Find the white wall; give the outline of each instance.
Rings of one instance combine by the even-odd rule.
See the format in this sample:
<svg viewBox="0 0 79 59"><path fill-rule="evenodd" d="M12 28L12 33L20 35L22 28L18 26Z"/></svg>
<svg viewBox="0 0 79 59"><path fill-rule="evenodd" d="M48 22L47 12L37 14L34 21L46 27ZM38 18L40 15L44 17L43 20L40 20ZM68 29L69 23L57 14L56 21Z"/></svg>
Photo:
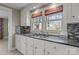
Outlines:
<svg viewBox="0 0 79 59"><path fill-rule="evenodd" d="M12 10L12 20L13 18L12 22L13 30L12 28L13 32L13 38L12 43L12 47L15 48L15 30L16 26L20 25L20 12L17 10Z"/></svg>
<svg viewBox="0 0 79 59"><path fill-rule="evenodd" d="M16 27L14 26L19 25L19 17L20 19L19 15L19 11L15 10L2 6L0 6L0 10L5 12L7 14L3 14L7 16L8 20L8 49L9 51L13 50L15 42L14 44L14 42L15 38L14 40L15 28Z"/></svg>

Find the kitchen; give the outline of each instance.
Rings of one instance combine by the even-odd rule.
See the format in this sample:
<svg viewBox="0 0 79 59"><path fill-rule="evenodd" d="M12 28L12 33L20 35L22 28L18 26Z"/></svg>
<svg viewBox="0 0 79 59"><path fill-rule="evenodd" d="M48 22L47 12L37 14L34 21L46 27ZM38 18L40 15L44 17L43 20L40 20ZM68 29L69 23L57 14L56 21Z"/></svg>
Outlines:
<svg viewBox="0 0 79 59"><path fill-rule="evenodd" d="M10 15L9 16L10 19L8 23L8 33L9 31L8 40L8 50L11 51L15 50L19 52L21 56L22 55L79 55L79 34L78 36L79 28L79 3L25 3L25 4L22 8L15 11L15 9L18 7L14 8L14 9L10 7L10 4L6 3L2 4L2 2L0 5L5 7L6 11L8 10L7 8L13 9L12 10L8 11ZM21 4L15 3L19 5ZM12 11L12 13L10 12Z"/></svg>
<svg viewBox="0 0 79 59"><path fill-rule="evenodd" d="M31 27L27 28L26 32L28 33L26 34L17 34L15 35L16 45L16 49L20 51L22 54L27 55L78 55L79 53L79 47L78 49L79 45L78 40L79 38L76 38L79 36L77 35L72 35L74 34L75 34L75 32L78 32L78 29L75 28L79 28L78 27L79 22L78 18L79 18L78 14L79 16L78 11L79 9L78 4L79 6L78 2L77 4L73 3L65 3L59 4L61 3L57 4L48 3L43 5L42 5L39 7L35 7L34 5L34 9L30 9L31 8L31 7L27 9L27 8L22 9L21 12L21 26L25 26L25 27L29 26ZM73 31L74 31L74 29L76 29L76 30L74 33ZM28 9L29 9L31 10L29 12ZM24 18L25 16L25 20ZM72 34L71 36L70 34ZM32 16L29 16L30 15ZM29 30L31 31L28 31ZM73 30L71 31L73 32L70 31Z"/></svg>

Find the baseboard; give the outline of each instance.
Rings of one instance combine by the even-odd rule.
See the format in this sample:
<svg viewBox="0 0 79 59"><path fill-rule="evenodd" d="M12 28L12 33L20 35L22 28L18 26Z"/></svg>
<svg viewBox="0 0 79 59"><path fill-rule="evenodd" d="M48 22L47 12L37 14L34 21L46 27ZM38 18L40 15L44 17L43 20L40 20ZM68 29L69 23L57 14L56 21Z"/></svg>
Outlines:
<svg viewBox="0 0 79 59"><path fill-rule="evenodd" d="M14 50L16 50L16 48L13 48L7 51L10 52Z"/></svg>

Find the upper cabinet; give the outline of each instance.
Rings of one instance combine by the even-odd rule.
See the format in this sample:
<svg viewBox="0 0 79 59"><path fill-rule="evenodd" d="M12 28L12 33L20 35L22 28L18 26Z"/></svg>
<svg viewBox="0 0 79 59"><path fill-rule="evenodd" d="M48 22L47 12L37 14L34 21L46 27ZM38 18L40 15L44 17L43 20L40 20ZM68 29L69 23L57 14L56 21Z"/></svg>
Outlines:
<svg viewBox="0 0 79 59"><path fill-rule="evenodd" d="M30 26L30 14L29 10L25 9L22 9L21 12L21 21L20 22L21 26Z"/></svg>
<svg viewBox="0 0 79 59"><path fill-rule="evenodd" d="M65 21L67 21L67 23L79 22L79 4L77 3L71 3L67 4L63 4L64 6L63 10L64 9L63 11L64 13L64 17L63 15Z"/></svg>
<svg viewBox="0 0 79 59"><path fill-rule="evenodd" d="M23 9L21 11L21 21L20 22L21 26L25 26L26 24L26 11L27 10Z"/></svg>
<svg viewBox="0 0 79 59"><path fill-rule="evenodd" d="M49 19L56 19L57 18L59 19L59 18L62 18L62 20L61 21L63 21L60 23L60 22L57 22L63 26L61 27L61 31L65 32L66 31L67 23L72 23L72 22L79 22L79 19L78 18L79 18L79 7L78 8L79 4L76 3L76 4L75 3L61 3L61 4L56 4L56 5L62 5L60 7L62 7L62 8L59 9L59 10L57 9L58 11L62 11L63 10L62 14L61 13L58 13L58 14L56 13L56 8L53 8L51 9L51 8L49 8L46 6L46 8L48 8L47 10L45 8L42 8L40 10L42 9L42 11L43 13L42 13L43 14L42 16L44 17L37 17L37 15L39 16L41 16L41 13L35 14L33 15L33 19L31 19L32 18L30 13L30 10L28 8L25 8L21 10L21 22L20 22L21 23L21 26L31 26L31 23L30 22L33 20L34 23L32 25L33 28L32 29L36 31L35 29L37 28L37 31L40 30L41 32L45 32L46 29L48 30L48 29L51 30L53 28L53 29L56 29L56 28L54 28L54 27L53 25L55 22L53 23L53 21L48 21L48 23L50 22L50 24L46 25L46 18L44 14L46 12L46 15L50 14L50 13L55 13L50 15L47 18L49 18ZM57 14L57 17L54 16ZM61 15L64 15L61 17ZM56 23L57 25L59 25ZM44 26L43 24L45 24ZM31 31L34 32L34 31ZM55 7L55 5L54 6ZM64 8L62 9L62 8ZM52 10L54 10L52 11ZM42 21L44 21L42 22ZM51 27L53 27L51 28ZM62 6L63 6L63 7ZM61 10L60 9L61 9ZM46 10L46 11L45 10ZM51 16L52 15L52 16ZM48 26L48 27L47 27ZM56 27L56 26L55 26ZM47 27L47 28L46 27ZM56 32L57 32L57 31Z"/></svg>
<svg viewBox="0 0 79 59"><path fill-rule="evenodd" d="M79 4L75 3L73 3L71 7L72 7L72 11L71 9L72 13L72 18L78 19L79 17Z"/></svg>
<svg viewBox="0 0 79 59"><path fill-rule="evenodd" d="M71 7L72 14L71 12L72 15L71 16L73 22L76 21L74 22L79 22L79 4L77 3L73 3Z"/></svg>

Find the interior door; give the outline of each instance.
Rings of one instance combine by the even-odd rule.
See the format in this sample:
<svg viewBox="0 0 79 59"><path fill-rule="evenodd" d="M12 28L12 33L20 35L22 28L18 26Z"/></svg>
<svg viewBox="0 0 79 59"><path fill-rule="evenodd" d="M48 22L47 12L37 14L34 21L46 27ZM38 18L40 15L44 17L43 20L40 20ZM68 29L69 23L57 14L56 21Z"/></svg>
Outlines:
<svg viewBox="0 0 79 59"><path fill-rule="evenodd" d="M3 39L3 18L0 18L0 39Z"/></svg>

